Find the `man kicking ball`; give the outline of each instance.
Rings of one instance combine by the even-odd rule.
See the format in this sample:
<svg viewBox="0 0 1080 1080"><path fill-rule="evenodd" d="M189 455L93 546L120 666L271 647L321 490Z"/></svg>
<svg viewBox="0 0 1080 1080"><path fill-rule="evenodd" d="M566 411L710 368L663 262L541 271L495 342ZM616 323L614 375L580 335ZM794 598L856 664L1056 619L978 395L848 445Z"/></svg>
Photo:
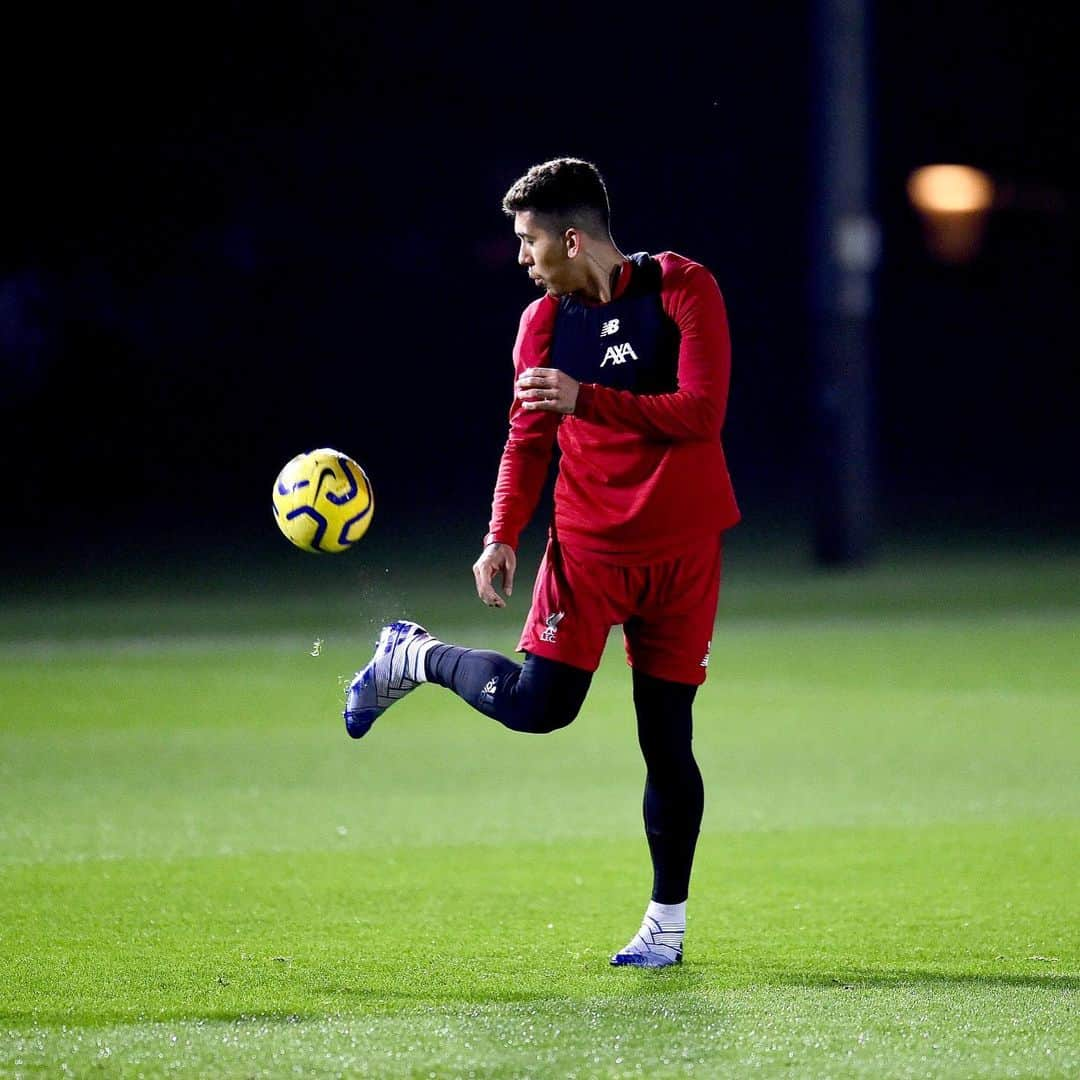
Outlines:
<svg viewBox="0 0 1080 1080"><path fill-rule="evenodd" d="M397 622L383 628L373 658L350 684L344 715L349 734L359 739L389 706L424 681L446 687L481 712L517 732L546 733L571 724L582 705L612 625L623 625L639 742L647 766L643 820L654 871L652 896L639 931L611 960L612 964L661 968L681 961L690 873L703 810L703 783L692 750L692 706L698 686L704 682L720 585L722 534L740 519L720 442L731 367L725 306L714 279L703 266L670 252L624 256L611 238L608 193L596 167L567 157L535 166L513 184L502 202L520 242L518 262L544 294L523 312L514 349L515 390L507 438L496 481L489 532L473 570L479 599L488 606L503 607L513 590L518 539L537 505L557 440L561 455L554 495L554 519L520 642L521 664L494 652L444 643L413 622Z"/></svg>

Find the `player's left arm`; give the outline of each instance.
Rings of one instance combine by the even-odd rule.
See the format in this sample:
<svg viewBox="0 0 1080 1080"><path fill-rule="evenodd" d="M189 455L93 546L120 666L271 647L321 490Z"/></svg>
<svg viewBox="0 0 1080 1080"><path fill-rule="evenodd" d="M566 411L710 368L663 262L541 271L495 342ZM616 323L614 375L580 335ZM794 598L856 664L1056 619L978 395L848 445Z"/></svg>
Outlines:
<svg viewBox="0 0 1080 1080"><path fill-rule="evenodd" d="M662 290L662 305L681 331L677 373L678 390L669 394L641 395L588 383L579 383L557 369L537 368L524 371L517 381L517 397L524 409L565 413L616 428L633 430L654 438L675 441L712 441L718 439L725 415L730 377L730 338L724 301L713 277L703 266L691 265L676 272Z"/></svg>

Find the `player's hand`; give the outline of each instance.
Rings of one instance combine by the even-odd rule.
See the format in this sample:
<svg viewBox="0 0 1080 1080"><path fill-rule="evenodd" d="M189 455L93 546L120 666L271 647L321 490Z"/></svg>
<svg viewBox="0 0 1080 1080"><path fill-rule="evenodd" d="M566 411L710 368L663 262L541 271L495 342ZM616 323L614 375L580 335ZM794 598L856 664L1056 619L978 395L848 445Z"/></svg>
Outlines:
<svg viewBox="0 0 1080 1080"><path fill-rule="evenodd" d="M578 394L579 382L564 372L557 369L545 368L531 368L525 370L517 380L515 386L517 399L525 410L557 412L563 414L572 414L575 410Z"/></svg>
<svg viewBox="0 0 1080 1080"><path fill-rule="evenodd" d="M473 566L473 570L478 596L486 606L501 608L506 606L506 600L495 591L493 583L495 578L501 574L502 586L507 598L512 595L514 574L516 569L516 554L511 546L501 543L492 543L487 546Z"/></svg>

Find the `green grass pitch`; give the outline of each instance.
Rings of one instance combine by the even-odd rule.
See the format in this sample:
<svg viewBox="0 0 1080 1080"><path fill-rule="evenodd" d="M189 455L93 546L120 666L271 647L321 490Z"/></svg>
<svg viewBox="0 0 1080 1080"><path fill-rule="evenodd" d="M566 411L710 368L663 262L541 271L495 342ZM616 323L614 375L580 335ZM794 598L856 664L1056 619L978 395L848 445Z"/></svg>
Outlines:
<svg viewBox="0 0 1080 1080"><path fill-rule="evenodd" d="M650 885L639 811L643 776L629 710L629 677L614 639L582 715L570 729L543 738L510 734L435 688L420 688L356 744L342 731L340 682L367 656L379 621L399 613L424 619L446 638L510 650L528 597L524 588L507 613L486 612L471 598L466 551L455 582L373 561L375 547L328 561L297 555L228 588L211 580L106 580L97 592L71 583L9 599L0 612L0 1075L536 1077L1074 1077L1080 1073L1077 1002L1080 842L1080 560L1073 551L1033 548L1012 556L900 551L864 572L825 576L732 553L708 682L698 699L696 740L708 801L691 900L685 965L659 973L609 968L607 957L635 931Z"/></svg>

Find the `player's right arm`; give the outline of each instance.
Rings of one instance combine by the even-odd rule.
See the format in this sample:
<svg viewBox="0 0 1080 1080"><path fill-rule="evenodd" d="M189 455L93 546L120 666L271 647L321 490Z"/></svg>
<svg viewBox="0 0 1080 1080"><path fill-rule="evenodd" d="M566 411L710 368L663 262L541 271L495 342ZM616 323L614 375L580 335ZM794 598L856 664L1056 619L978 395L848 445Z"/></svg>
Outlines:
<svg viewBox="0 0 1080 1080"><path fill-rule="evenodd" d="M536 508L548 473L555 439L561 418L558 414L524 409L515 394L509 417L509 432L500 461L492 502L492 512L483 552L473 567L478 595L487 606L503 607L505 602L494 589L494 580L500 576L507 595L511 594L516 566L516 550L520 536ZM546 295L529 306L522 315L514 348L515 383L525 369L545 365L549 355L557 303Z"/></svg>
<svg viewBox="0 0 1080 1080"><path fill-rule="evenodd" d="M491 607L505 607L506 601L495 589L495 580L500 577L507 600L512 594L514 577L516 569L516 554L513 548L503 543L495 542L485 546L480 556L473 566L473 570L478 596L485 605Z"/></svg>

